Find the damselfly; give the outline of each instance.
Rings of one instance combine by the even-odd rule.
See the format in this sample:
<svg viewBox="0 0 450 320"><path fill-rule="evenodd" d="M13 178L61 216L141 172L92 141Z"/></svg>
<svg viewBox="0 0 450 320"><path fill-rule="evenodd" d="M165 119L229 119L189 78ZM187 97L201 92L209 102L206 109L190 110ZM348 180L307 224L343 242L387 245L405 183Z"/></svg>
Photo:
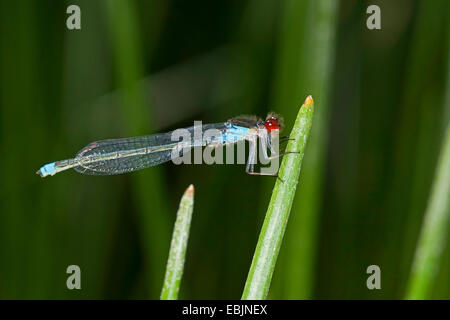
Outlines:
<svg viewBox="0 0 450 320"><path fill-rule="evenodd" d="M93 142L78 152L74 158L50 163L41 167L36 173L44 177L72 168L81 174L98 175L109 175L126 173L157 165L171 160L176 153L180 158L185 150L195 147L216 147L235 143L245 140L249 141L249 154L245 172L249 174L277 176L276 174L269 174L261 172L254 172L257 154L257 143L259 139L264 157L269 160L282 155L273 146L272 142L274 138L282 130L282 118L270 112L265 121L252 117L241 117L233 118L223 123L209 124L186 128L192 138L187 141L173 141L173 135L174 131L138 137L104 140ZM209 129L216 129L220 134L212 137L202 134L200 139L195 136L194 131L200 129L202 133ZM268 156L267 150L271 150L271 157Z"/></svg>

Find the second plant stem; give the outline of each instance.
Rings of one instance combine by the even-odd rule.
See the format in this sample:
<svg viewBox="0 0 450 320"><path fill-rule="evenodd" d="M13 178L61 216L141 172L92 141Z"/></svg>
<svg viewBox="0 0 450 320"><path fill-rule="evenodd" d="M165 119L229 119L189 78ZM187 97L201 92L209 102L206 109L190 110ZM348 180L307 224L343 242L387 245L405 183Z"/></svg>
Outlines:
<svg viewBox="0 0 450 320"><path fill-rule="evenodd" d="M314 110L314 103L312 97L308 96L300 110L290 136L290 140L285 151L299 154L287 154L283 159L279 172L280 179L277 179L259 238L253 259L243 293L242 299L254 300L257 299L265 299L268 293L273 273L284 234L288 220L300 174L300 171L304 152L311 128Z"/></svg>

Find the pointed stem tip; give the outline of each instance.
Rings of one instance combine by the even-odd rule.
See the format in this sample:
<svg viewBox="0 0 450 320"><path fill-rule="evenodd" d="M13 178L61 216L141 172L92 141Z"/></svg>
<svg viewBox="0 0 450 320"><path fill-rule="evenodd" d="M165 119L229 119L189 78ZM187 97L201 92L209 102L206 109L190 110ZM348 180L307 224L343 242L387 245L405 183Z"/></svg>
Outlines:
<svg viewBox="0 0 450 320"><path fill-rule="evenodd" d="M314 105L314 101L311 95L309 95L305 100L304 104L307 105Z"/></svg>
<svg viewBox="0 0 450 320"><path fill-rule="evenodd" d="M188 195L193 195L194 193L194 187L192 184L186 189L185 194Z"/></svg>

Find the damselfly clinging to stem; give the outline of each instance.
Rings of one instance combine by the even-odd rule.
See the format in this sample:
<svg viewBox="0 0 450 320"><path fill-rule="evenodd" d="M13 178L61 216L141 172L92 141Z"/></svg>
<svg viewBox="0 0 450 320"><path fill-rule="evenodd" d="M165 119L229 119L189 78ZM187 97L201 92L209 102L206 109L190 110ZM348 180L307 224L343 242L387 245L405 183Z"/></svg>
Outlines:
<svg viewBox="0 0 450 320"><path fill-rule="evenodd" d="M217 147L235 143L245 140L249 141L249 154L246 169L247 174L276 176L278 175L253 171L256 162L258 138L261 143L261 150L266 160L270 160L282 156L273 146L273 139L277 138L282 128L282 119L274 113L270 113L265 120L259 120L253 117L241 117L233 118L225 122L191 127L184 129L190 136L190 140L174 141L173 136L175 131L144 136L120 139L112 139L93 142L78 152L75 158L53 162L42 166L37 172L42 178L72 168L81 174L98 175L109 175L126 173L157 165L174 159L174 155L182 156L183 151L195 147ZM195 133L199 130L203 133L210 129L215 129L219 134L215 136L210 136L201 134L199 139ZM279 140L286 141L288 137L284 137ZM267 149L272 153L268 156Z"/></svg>

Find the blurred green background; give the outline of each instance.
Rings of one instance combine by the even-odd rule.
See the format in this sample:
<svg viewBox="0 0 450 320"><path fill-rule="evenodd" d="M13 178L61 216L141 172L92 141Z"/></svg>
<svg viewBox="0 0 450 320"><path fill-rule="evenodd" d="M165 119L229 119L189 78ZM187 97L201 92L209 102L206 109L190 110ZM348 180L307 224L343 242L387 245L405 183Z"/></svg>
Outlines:
<svg viewBox="0 0 450 320"><path fill-rule="evenodd" d="M240 299L274 181L272 178L246 175L243 165L175 165L171 163L130 174L115 176L83 176L71 170L43 180L34 173L42 164L70 157L91 141L161 132L192 125L193 121L219 122L241 114L256 114L263 118L270 109L284 115L288 134L304 97L312 93L317 108L294 205L268 297L272 299L403 299L446 124L450 117L450 2L443 0L399 1L314 0L184 1L180 0L16 1L0 0L0 119L1 123L0 258L0 299L20 299L159 298L175 215L182 194L191 182L195 187L195 204L180 299ZM446 245L430 298L450 298L450 246ZM66 266L74 264L80 266L82 291L66 289ZM382 30L366 29L366 7L371 4L380 5ZM72 3L81 7L81 30L66 29L66 7ZM381 290L366 289L366 268L373 263L381 267Z"/></svg>

